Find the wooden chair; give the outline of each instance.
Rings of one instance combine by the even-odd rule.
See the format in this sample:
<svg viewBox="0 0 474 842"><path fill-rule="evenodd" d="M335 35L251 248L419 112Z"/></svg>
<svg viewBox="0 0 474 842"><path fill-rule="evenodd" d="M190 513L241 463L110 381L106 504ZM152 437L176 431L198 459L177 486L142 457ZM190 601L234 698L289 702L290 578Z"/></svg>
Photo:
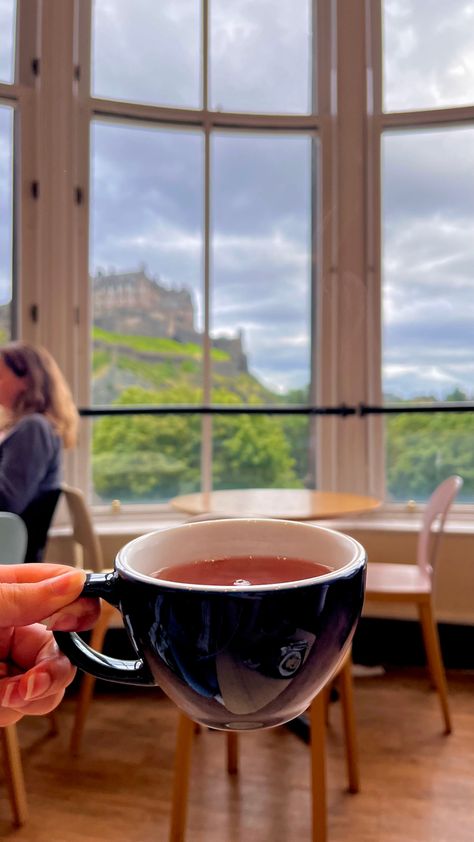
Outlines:
<svg viewBox="0 0 474 842"><path fill-rule="evenodd" d="M314 699L309 709L312 817L312 842L326 842L327 834L325 744L328 696L332 681ZM183 842L185 837L187 804L190 776L192 743L194 735L200 728L184 714L180 714L178 722L169 842ZM342 662L336 677L339 685L345 737L346 764L348 777L349 791L356 794L359 790L359 780L358 761L353 699L352 664L350 650ZM230 731L226 734L227 744L227 772L235 775L238 767L238 734Z"/></svg>
<svg viewBox="0 0 474 842"><path fill-rule="evenodd" d="M72 526L72 533L74 560L76 566L82 567L98 572L104 569L104 560L99 540L95 531L85 497L79 489L63 484L62 489ZM84 728L92 698L96 679L88 674L84 674L81 680L70 742L70 750L73 755L79 754ZM101 614L91 633L90 645L97 651L101 651L106 633L109 628L122 626L121 613L105 601L101 601Z"/></svg>
<svg viewBox="0 0 474 842"><path fill-rule="evenodd" d="M23 772L18 740L16 725L14 724L0 728L5 770L5 777L15 824L19 826L25 823L28 815L27 803ZM22 519L14 514L0 511L0 564L14 564L23 563L27 549L28 535L26 527Z"/></svg>
<svg viewBox="0 0 474 842"><path fill-rule="evenodd" d="M440 647L437 626L433 608L433 576L439 543L449 509L463 484L461 477L454 475L442 482L435 490L427 503L418 540L416 564L392 563L376 563L369 561L367 574L366 601L412 603L416 605L421 625L429 669L434 686L438 692L446 733L450 733L452 729L449 707L445 672Z"/></svg>

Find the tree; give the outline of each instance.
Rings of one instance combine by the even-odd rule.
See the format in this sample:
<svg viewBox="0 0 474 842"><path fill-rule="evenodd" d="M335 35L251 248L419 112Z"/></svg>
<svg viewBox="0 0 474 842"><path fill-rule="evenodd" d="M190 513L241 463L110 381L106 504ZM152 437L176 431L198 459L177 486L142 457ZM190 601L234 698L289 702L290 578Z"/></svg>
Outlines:
<svg viewBox="0 0 474 842"><path fill-rule="evenodd" d="M181 493L197 490L200 484L200 468L201 420L199 415L176 415L171 410L169 415L152 416L142 415L133 416L105 417L95 423L93 438L93 477L95 490L104 499L118 498L132 501L164 500ZM290 452L290 446L278 418L244 415L215 416L213 466L215 487L292 487L301 485L294 470L295 461ZM191 405L200 402L202 392L196 387L180 385L157 392L134 386L124 390L116 404L125 405ZM240 399L228 390L220 388L215 395L215 403L238 404Z"/></svg>

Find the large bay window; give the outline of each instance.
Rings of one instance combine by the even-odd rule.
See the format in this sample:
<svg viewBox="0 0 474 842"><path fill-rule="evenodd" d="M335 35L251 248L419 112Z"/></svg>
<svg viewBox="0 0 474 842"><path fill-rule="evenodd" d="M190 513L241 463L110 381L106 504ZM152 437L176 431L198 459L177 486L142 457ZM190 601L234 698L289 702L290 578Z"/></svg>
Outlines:
<svg viewBox="0 0 474 842"><path fill-rule="evenodd" d="M10 50L0 56L0 315L13 312L18 335L47 344L66 373L84 415L80 448L67 465L69 481L83 486L93 504L164 504L177 493L209 488L262 487L319 487L376 494L395 502L424 498L440 478L454 471L464 474L467 500L474 496L466 453L474 415L363 415L360 406L472 400L472 311L468 291L473 269L472 205L474 105L468 2L440 3L429 14L416 2L321 0L167 0L44 0L38 3L0 1L1 29L12 32ZM1 321L2 338L11 330Z"/></svg>

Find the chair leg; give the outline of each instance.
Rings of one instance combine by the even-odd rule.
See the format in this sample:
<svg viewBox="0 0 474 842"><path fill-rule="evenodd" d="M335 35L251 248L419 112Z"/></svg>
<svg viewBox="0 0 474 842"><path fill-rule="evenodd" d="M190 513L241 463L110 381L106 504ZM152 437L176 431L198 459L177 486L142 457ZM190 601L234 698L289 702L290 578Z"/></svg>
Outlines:
<svg viewBox="0 0 474 842"><path fill-rule="evenodd" d="M310 723L311 781L312 811L312 842L326 842L327 836L326 793L326 766L325 762L326 720L326 709L324 693L320 692L313 700L309 710Z"/></svg>
<svg viewBox="0 0 474 842"><path fill-rule="evenodd" d="M335 680L332 680L324 686L320 692L323 699L324 706L325 712L325 723L326 727L329 727L330 723L331 695L333 690Z"/></svg>
<svg viewBox="0 0 474 842"><path fill-rule="evenodd" d="M21 826L26 822L28 815L28 811L21 758L18 742L16 725L9 725L0 729L6 770L6 782L8 787L10 800L14 818L14 822L17 826Z"/></svg>
<svg viewBox="0 0 474 842"><path fill-rule="evenodd" d="M326 774L325 752L328 688L324 688L312 701L309 711L310 729L312 819L312 842L327 842ZM180 714L178 727L169 842L183 842L185 830L192 745L193 736L196 731L195 723L183 714ZM352 663L349 655L341 668L339 676L346 745L346 757L350 792L359 792L359 781L355 727L353 712ZM230 731L227 735L227 768L229 773L236 773L238 769L238 734Z"/></svg>
<svg viewBox="0 0 474 842"><path fill-rule="evenodd" d="M341 697L341 707L345 740L345 750L349 792L354 793L359 792L360 784L358 762L358 755L354 709L354 701L352 671L352 660L350 654L345 660L339 674L338 679Z"/></svg>
<svg viewBox="0 0 474 842"><path fill-rule="evenodd" d="M229 774L236 774L238 771L238 734L235 732L230 732L226 734L227 740L226 739L227 750L227 770Z"/></svg>
<svg viewBox="0 0 474 842"><path fill-rule="evenodd" d="M92 697L96 679L90 675L85 673L82 677L78 695L73 727L70 742L70 751L73 756L79 755L86 720ZM103 643L109 624L112 611L102 608L101 614L92 632L90 643L91 647L98 651L102 651Z"/></svg>
<svg viewBox="0 0 474 842"><path fill-rule="evenodd" d="M194 722L183 714L179 714L175 761L169 842L183 842L185 834L188 796L194 726Z"/></svg>
<svg viewBox="0 0 474 842"><path fill-rule="evenodd" d="M432 605L431 599L418 603L418 608L429 669L434 683L439 696L442 714L444 721L446 735L452 732L452 726L449 705L446 677L441 652L437 626Z"/></svg>

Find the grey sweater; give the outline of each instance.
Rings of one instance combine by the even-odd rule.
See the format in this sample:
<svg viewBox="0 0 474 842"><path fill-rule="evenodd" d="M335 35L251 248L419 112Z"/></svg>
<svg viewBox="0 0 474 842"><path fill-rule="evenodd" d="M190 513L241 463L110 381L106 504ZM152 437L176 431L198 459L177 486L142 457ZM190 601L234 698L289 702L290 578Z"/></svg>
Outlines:
<svg viewBox="0 0 474 842"><path fill-rule="evenodd" d="M21 515L30 503L43 493L60 487L61 457L61 441L44 415L34 413L21 418L0 444L0 510Z"/></svg>

